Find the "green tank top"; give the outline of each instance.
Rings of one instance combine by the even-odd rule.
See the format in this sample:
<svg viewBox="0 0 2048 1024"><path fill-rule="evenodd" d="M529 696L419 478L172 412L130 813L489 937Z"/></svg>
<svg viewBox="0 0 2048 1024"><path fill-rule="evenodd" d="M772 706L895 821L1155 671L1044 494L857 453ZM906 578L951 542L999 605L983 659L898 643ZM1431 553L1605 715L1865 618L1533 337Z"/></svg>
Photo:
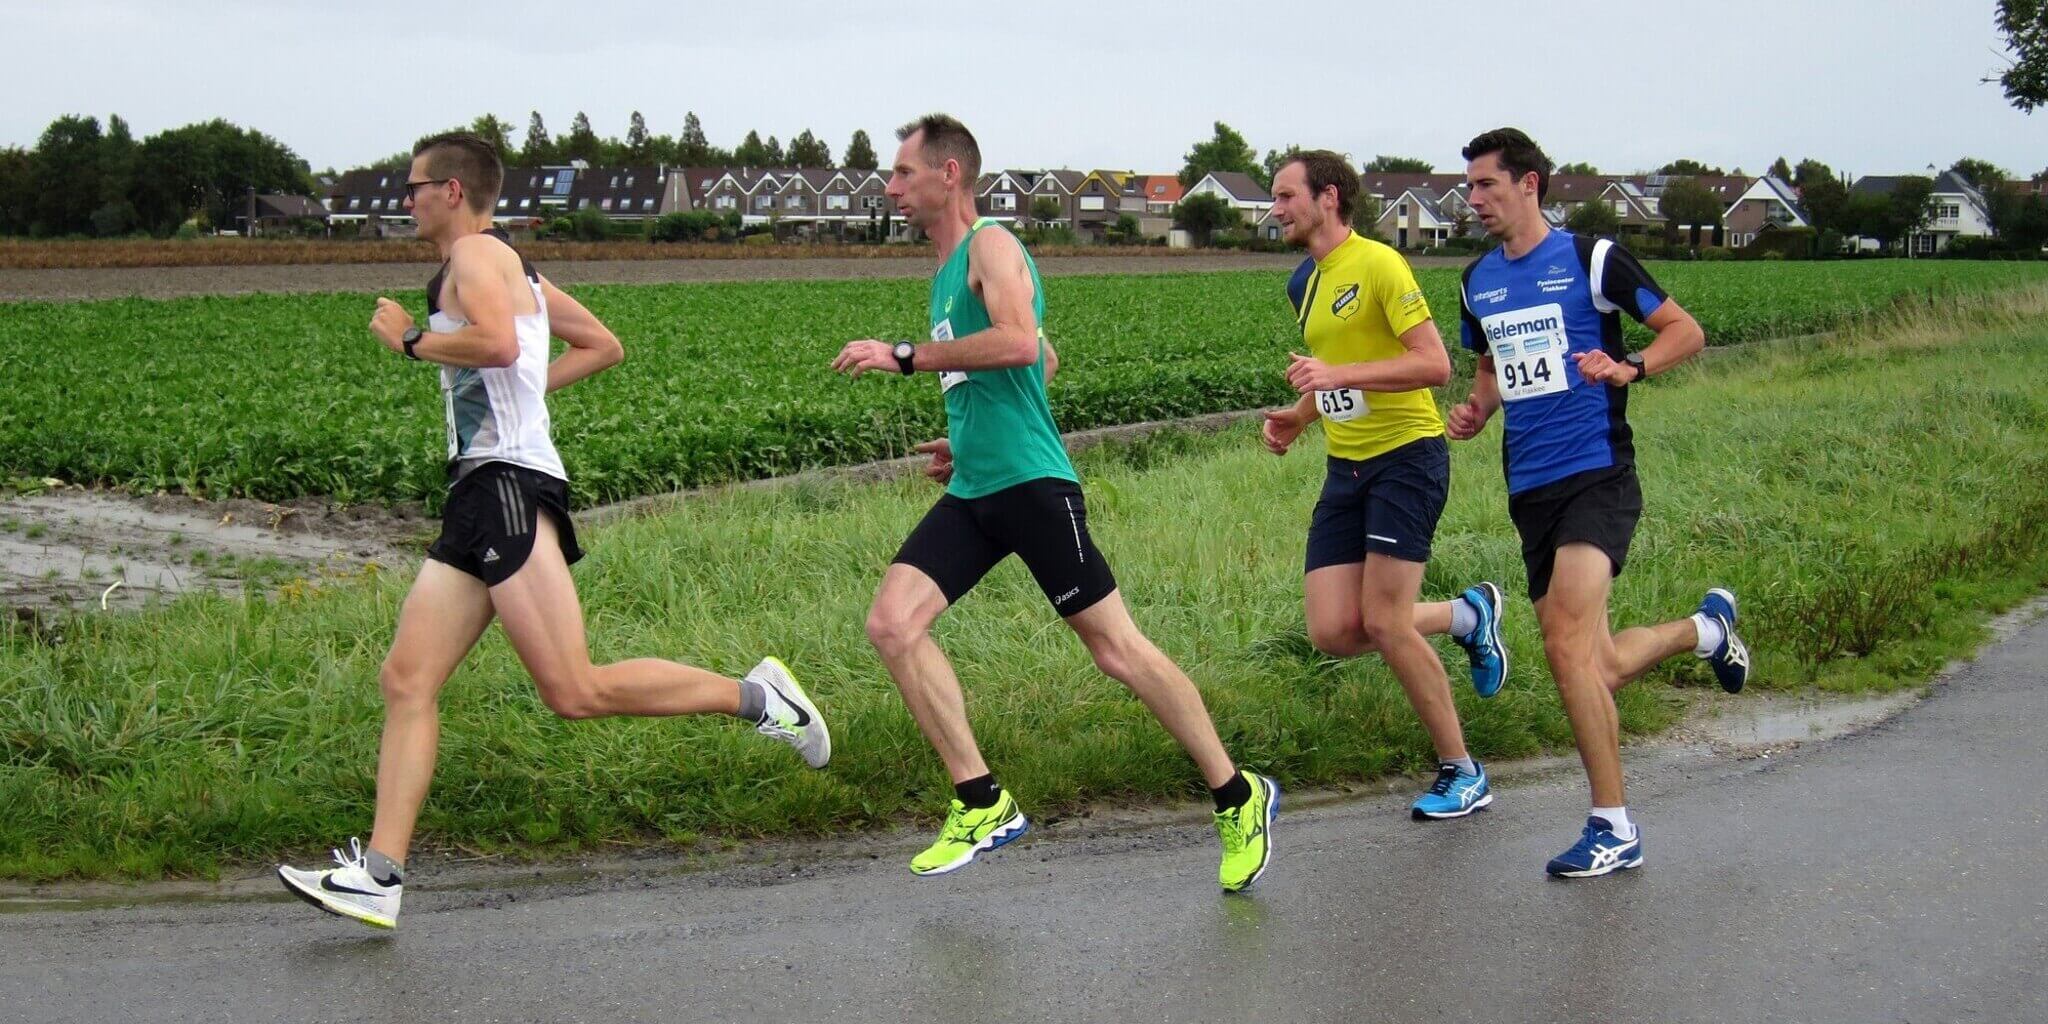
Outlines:
<svg viewBox="0 0 2048 1024"><path fill-rule="evenodd" d="M962 499L978 498L1031 480L1053 478L1078 482L1049 408L1044 385L1044 295L1036 265L1026 250L1024 255L1034 288L1033 306L1039 322L1039 358L1027 366L990 370L944 372L939 375L948 417L948 434L954 457L954 472L946 493ZM990 327L989 312L969 284L969 253L974 234L990 225L1005 230L990 217L977 221L933 279L930 302L931 338L941 343L970 336Z"/></svg>

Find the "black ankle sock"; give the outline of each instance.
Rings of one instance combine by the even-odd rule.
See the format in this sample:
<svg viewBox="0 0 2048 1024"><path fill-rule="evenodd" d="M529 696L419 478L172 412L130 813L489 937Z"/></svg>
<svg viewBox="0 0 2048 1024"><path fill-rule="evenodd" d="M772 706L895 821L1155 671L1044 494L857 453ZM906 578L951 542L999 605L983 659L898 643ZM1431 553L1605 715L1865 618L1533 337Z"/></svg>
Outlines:
<svg viewBox="0 0 2048 1024"><path fill-rule="evenodd" d="M969 809L985 809L993 806L998 802L1000 790L991 773L979 777L955 783L956 797Z"/></svg>
<svg viewBox="0 0 2048 1024"><path fill-rule="evenodd" d="M1242 806L1253 796L1249 780L1242 772L1238 772L1224 785L1211 790L1212 797L1219 812Z"/></svg>

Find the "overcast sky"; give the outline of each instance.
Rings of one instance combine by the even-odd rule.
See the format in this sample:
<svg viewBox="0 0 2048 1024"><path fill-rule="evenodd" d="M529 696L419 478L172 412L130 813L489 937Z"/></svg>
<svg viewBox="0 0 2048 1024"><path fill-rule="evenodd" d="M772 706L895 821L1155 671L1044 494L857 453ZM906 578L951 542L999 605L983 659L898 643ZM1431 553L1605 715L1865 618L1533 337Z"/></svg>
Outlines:
<svg viewBox="0 0 2048 1024"><path fill-rule="evenodd" d="M1178 170L1184 153L1221 118L1261 151L1291 144L1425 157L1442 170L1462 169L1457 149L1476 132L1506 123L1526 128L1558 161L1587 160L1609 173L1650 168L1681 155L1756 174L1776 156L1815 156L1854 174L1923 172L1969 154L2026 175L2048 167L2048 112L2023 116L1980 79L2003 66L1991 0L1722 0L1712 3L1467 0L1454 4L1325 1L1270 7L1253 2L924 4L770 0L761 3L421 0L336 3L158 0L0 1L12 45L0 67L0 145L29 145L61 113L122 114L138 136L217 116L279 137L315 167L347 168L408 147L416 137L492 111L515 125L515 145L535 108L558 137L582 109L600 135L622 135L635 108L656 133L675 135L692 109L715 144L732 147L750 127L784 141L809 127L841 155L854 128L867 129L886 163L894 125L933 108L955 113L978 134L988 166Z"/></svg>

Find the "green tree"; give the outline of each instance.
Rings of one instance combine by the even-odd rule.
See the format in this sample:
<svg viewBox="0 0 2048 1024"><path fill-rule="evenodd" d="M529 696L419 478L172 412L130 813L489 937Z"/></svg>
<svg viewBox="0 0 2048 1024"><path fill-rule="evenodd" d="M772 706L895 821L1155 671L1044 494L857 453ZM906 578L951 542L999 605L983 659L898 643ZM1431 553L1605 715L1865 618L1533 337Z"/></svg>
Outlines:
<svg viewBox="0 0 2048 1024"><path fill-rule="evenodd" d="M718 162L714 160L713 149L697 115L692 111L687 113L681 135L677 138L675 160L679 165L696 167L713 166Z"/></svg>
<svg viewBox="0 0 2048 1024"><path fill-rule="evenodd" d="M1426 159L1388 155L1377 155L1363 166L1363 173L1433 173L1433 165Z"/></svg>
<svg viewBox="0 0 2048 1024"><path fill-rule="evenodd" d="M103 236L116 236L130 233L138 224L138 216L129 194L133 187L138 146L126 121L116 113L108 117L107 128L102 138L99 162L100 178L100 203L90 215L94 233Z"/></svg>
<svg viewBox="0 0 2048 1024"><path fill-rule="evenodd" d="M1609 203L1597 200L1580 203L1567 219L1566 227L1575 234L1588 237L1601 236L1611 237L1619 235L1622 230L1622 220Z"/></svg>
<svg viewBox="0 0 2048 1024"><path fill-rule="evenodd" d="M1558 167L1554 173L1560 175L1598 176L1600 172L1596 167L1589 162L1579 161L1564 164Z"/></svg>
<svg viewBox="0 0 2048 1024"><path fill-rule="evenodd" d="M1689 177L1706 176L1722 176L1725 172L1717 167L1711 167L1699 161L1687 158L1682 158L1668 163L1659 169L1658 174Z"/></svg>
<svg viewBox="0 0 2048 1024"><path fill-rule="evenodd" d="M733 153L734 162L747 167L770 166L770 154L757 131L750 130L740 145Z"/></svg>
<svg viewBox="0 0 2048 1024"><path fill-rule="evenodd" d="M1932 221L1934 210L1931 201L1934 184L1933 179L1922 176L1908 176L1900 180L1889 197L1886 223L1891 232L1887 239L1906 239L1925 228Z"/></svg>
<svg viewBox="0 0 2048 1024"><path fill-rule="evenodd" d="M781 144L776 136L770 135L765 146L766 164L773 167L786 167L788 158Z"/></svg>
<svg viewBox="0 0 2048 1024"><path fill-rule="evenodd" d="M586 113L579 111L574 118L568 135L562 142L557 151L558 158L564 160L581 160L592 163L601 163L602 142L595 134Z"/></svg>
<svg viewBox="0 0 2048 1024"><path fill-rule="evenodd" d="M1660 209L1666 219L1669 233L1673 236L1681 225L1690 227L1689 244L1696 248L1701 244L1703 231L1717 227L1721 224L1724 210L1720 199L1695 179L1687 177L1674 180L1664 190L1659 200Z"/></svg>
<svg viewBox="0 0 2048 1024"><path fill-rule="evenodd" d="M32 155L37 191L32 217L32 232L41 235L84 234L92 229L91 213L103 204L102 162L105 148L102 129L97 117L69 115L54 119L43 132Z"/></svg>
<svg viewBox="0 0 2048 1024"><path fill-rule="evenodd" d="M1789 181L1796 187L1804 189L1814 182L1822 179L1837 180L1835 173L1827 164L1812 158L1804 158L1797 164Z"/></svg>
<svg viewBox="0 0 2048 1024"><path fill-rule="evenodd" d="M35 168L30 152L19 147L0 148L0 235L27 235L33 221L35 200L38 193Z"/></svg>
<svg viewBox="0 0 2048 1024"><path fill-rule="evenodd" d="M798 168L824 168L833 165L829 147L815 136L809 129L805 129L792 140L787 155L791 165Z"/></svg>
<svg viewBox="0 0 2048 1024"><path fill-rule="evenodd" d="M1268 150L1261 164L1262 174L1261 180L1269 187L1280 169L1302 150L1299 145L1291 143L1282 150Z"/></svg>
<svg viewBox="0 0 2048 1024"><path fill-rule="evenodd" d="M630 113L629 125L623 148L624 163L631 165L639 165L653 162L653 154L650 135L644 117L640 111L635 110Z"/></svg>
<svg viewBox="0 0 2048 1024"><path fill-rule="evenodd" d="M495 149L505 166L515 166L521 163L520 154L512 148L510 141L511 125L492 114L486 113L473 120L468 130L482 138Z"/></svg>
<svg viewBox="0 0 2048 1024"><path fill-rule="evenodd" d="M1820 172L1806 176L1804 185L1799 186L1800 203L1806 212L1809 221L1816 229L1831 230L1840 235L1850 235L1858 233L1848 222L1846 214L1850 196L1845 185L1823 166ZM1803 171L1809 162L1803 160L1800 167Z"/></svg>
<svg viewBox="0 0 2048 1024"><path fill-rule="evenodd" d="M530 115L530 119L521 153L522 162L529 166L538 166L557 162L554 145L538 111L534 110Z"/></svg>
<svg viewBox="0 0 2048 1024"><path fill-rule="evenodd" d="M1377 223L1383 212L1383 205L1379 199L1369 194L1360 194L1355 200L1351 223L1352 229L1360 235L1378 240L1380 236Z"/></svg>
<svg viewBox="0 0 2048 1024"><path fill-rule="evenodd" d="M1984 191L2001 186L2010 178L2010 174L2002 168L1988 161L1976 158L1965 157L1956 161L1949 169L1979 190Z"/></svg>
<svg viewBox="0 0 2048 1024"><path fill-rule="evenodd" d="M1767 175L1789 183L1793 177L1793 172L1786 158L1781 155L1774 160L1767 170Z"/></svg>
<svg viewBox="0 0 2048 1024"><path fill-rule="evenodd" d="M1183 198L1173 209L1173 225L1190 233L1197 245L1207 246L1216 231L1237 228L1242 222L1241 212L1221 196L1205 192Z"/></svg>
<svg viewBox="0 0 2048 1024"><path fill-rule="evenodd" d="M1041 225L1049 225L1064 218L1064 208L1060 200L1051 196L1038 196L1031 201L1030 212L1033 221Z"/></svg>
<svg viewBox="0 0 2048 1024"><path fill-rule="evenodd" d="M1254 150L1239 133L1220 120L1214 123L1214 134L1211 139L1196 143L1184 157L1184 166L1178 175L1183 188L1195 186L1206 174L1219 171L1244 173L1256 179L1261 179L1263 169Z"/></svg>
<svg viewBox="0 0 2048 1024"><path fill-rule="evenodd" d="M1996 7L1996 22L2010 52L2009 65L1996 79L1985 79L2000 84L2009 103L2022 112L2031 113L2038 107L2048 103L2048 0L1998 0Z"/></svg>
<svg viewBox="0 0 2048 1024"><path fill-rule="evenodd" d="M159 233L168 234L193 215L203 215L214 225L230 225L245 208L246 192L310 195L312 190L307 167L290 148L264 134L219 119L164 131L144 141L138 151L134 202L143 225Z"/></svg>
<svg viewBox="0 0 2048 1024"><path fill-rule="evenodd" d="M875 170L878 166L878 159L868 135L864 130L856 129L846 149L842 163L846 168L864 170Z"/></svg>

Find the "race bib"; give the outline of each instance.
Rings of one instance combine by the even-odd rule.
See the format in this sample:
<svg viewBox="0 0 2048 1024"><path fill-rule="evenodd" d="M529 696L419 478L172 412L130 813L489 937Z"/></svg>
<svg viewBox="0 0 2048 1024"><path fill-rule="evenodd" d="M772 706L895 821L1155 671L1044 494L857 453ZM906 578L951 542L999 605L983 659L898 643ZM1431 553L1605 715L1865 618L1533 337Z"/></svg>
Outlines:
<svg viewBox="0 0 2048 1024"><path fill-rule="evenodd" d="M966 371L941 371L938 375L942 393L949 391L956 386L966 382L968 378ZM932 340L942 342L955 340L949 318L933 326L931 333Z"/></svg>
<svg viewBox="0 0 2048 1024"><path fill-rule="evenodd" d="M1569 348L1563 325L1563 314L1560 305L1548 304L1485 317L1481 320L1495 368L1499 392L1503 401L1508 403L1569 391L1571 384L1566 365Z"/></svg>
<svg viewBox="0 0 2048 1024"><path fill-rule="evenodd" d="M1366 415L1370 410L1363 391L1359 389L1340 389L1316 392L1316 406L1323 419L1335 422L1347 422Z"/></svg>

